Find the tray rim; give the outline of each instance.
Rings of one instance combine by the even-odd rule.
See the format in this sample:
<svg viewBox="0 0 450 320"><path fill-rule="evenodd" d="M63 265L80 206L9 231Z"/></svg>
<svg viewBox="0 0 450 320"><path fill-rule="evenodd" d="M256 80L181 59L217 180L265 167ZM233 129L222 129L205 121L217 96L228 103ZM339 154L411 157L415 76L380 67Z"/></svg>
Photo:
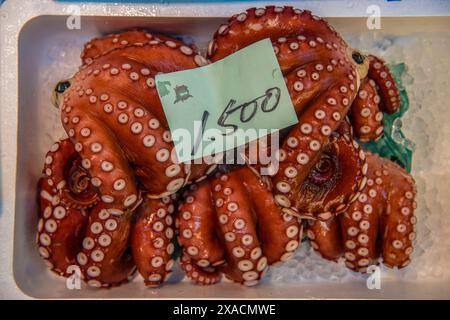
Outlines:
<svg viewBox="0 0 450 320"><path fill-rule="evenodd" d="M36 18L48 15L66 16L68 7L74 3L64 3L47 0L43 0L39 7L32 11L22 13L12 20L16 23L8 25L7 31L0 34L0 55L1 59L0 70L0 117L3 121L0 130L0 150L2 150L0 178L1 178L0 213L0 241L3 245L0 251L0 281L2 289L0 297L17 298L33 298L22 291L15 281L13 269L13 248L15 212L17 157L18 121L19 104L18 99L18 51L20 32L26 24ZM159 5L143 5L149 8L136 15L126 9L130 7L143 8L142 4L128 4L117 6L110 4L96 4L92 3L83 5L81 16L147 17L170 18L223 18L252 6L262 6L265 2L239 3L218 3L206 4L211 10L199 15L196 9L204 4L176 4L169 6ZM433 0L428 2L426 7L434 10L422 10L416 14L404 15L397 15L400 9L386 11L386 17L421 17L425 16L434 17L450 16L450 6L442 5L442 2ZM320 6L314 1L304 1L301 5L321 15L325 9L328 14L321 16L328 17L362 17L366 15L350 15L343 10L336 12ZM8 19L3 17L14 13L14 5L20 0L11 0L4 3L0 8L0 29L5 30ZM34 0L21 0L21 6L32 6ZM16 75L16 81L5 81L7 73ZM375 0L369 2L384 6L388 6L384 1ZM415 0L407 4L412 7L421 1ZM298 2L288 1L282 4L297 5ZM324 3L336 3L336 1L325 1ZM370 1L360 2L365 4ZM152 9L157 10L151 13Z"/></svg>

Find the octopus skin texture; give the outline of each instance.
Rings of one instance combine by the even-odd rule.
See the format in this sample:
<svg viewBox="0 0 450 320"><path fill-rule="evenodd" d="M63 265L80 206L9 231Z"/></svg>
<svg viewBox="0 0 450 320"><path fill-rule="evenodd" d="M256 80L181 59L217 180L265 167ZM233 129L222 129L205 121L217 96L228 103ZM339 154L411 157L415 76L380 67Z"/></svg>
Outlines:
<svg viewBox="0 0 450 320"><path fill-rule="evenodd" d="M40 207L40 218L38 224L38 234L37 238L40 254L47 262L51 270L62 276L69 276L69 267L75 265L80 268L83 278L90 286L95 287L118 285L126 281L133 272L135 267L131 256L127 250L130 230L130 217L125 215L118 216L112 215L107 211L108 206L102 203L96 190L91 183L87 171L83 167L79 155L70 140L66 139L54 144L46 155L44 171L45 177L41 178L39 183Z"/></svg>
<svg viewBox="0 0 450 320"><path fill-rule="evenodd" d="M298 118L299 123L292 128L283 141L280 150L278 150L279 168L273 175L274 192L276 201L286 212L302 217L293 200L299 192L298 188L319 159L321 151L329 142L330 136L344 121L360 86L367 74L370 61L358 51L351 49L334 29L325 21L309 12L288 7L279 7L269 6L265 8L253 8L230 18L229 22L219 28L209 46L208 55L212 61L218 60L252 43L266 38L270 38ZM337 206L342 212L345 207Z"/></svg>
<svg viewBox="0 0 450 320"><path fill-rule="evenodd" d="M146 199L138 208L136 214L137 218L132 227L131 238L131 247L135 263L139 272L144 279L146 286L158 286L169 279L172 273L174 262L172 255L174 251L174 245L172 241L174 235L173 224L174 203L172 197L165 197L161 199Z"/></svg>
<svg viewBox="0 0 450 320"><path fill-rule="evenodd" d="M101 201L109 206L110 213L122 214L133 209L140 198L140 190L152 198L160 198L174 193L190 181L203 178L215 168L206 164L191 164L178 163L167 122L155 86L155 74L195 68L206 63L205 59L196 53L195 49L178 40L139 31L132 31L91 40L86 46L82 55L83 63L80 69L70 80L59 83L56 89L54 98L61 111L61 118L64 128L82 159L82 165L89 173L93 185L99 190Z"/></svg>
<svg viewBox="0 0 450 320"><path fill-rule="evenodd" d="M314 167L308 174L307 178L300 184L296 188L296 193L291 196L290 200L295 206L297 210L294 214L306 219L316 219L325 221L345 210L349 205L357 199L359 193L365 188L368 165L365 158L365 154L355 139L353 139L352 129L348 121L342 123L338 129L330 135L328 143L323 148L319 158Z"/></svg>
<svg viewBox="0 0 450 320"><path fill-rule="evenodd" d="M69 277L73 271L73 266L78 266L85 281L92 287L107 287L116 286L128 281L133 275L136 268L143 277L146 285L151 286L160 285L170 277L174 261L171 257L175 247L172 241L174 233L173 227L174 196L152 199L145 196L143 201L135 210L128 214L116 215L110 213L108 205L101 202L98 191L92 184L87 171L81 164L81 158L70 140L66 139L54 144L46 156L44 170L45 176L39 180L40 205L37 240L40 254L47 262L51 270L62 276Z"/></svg>
<svg viewBox="0 0 450 320"><path fill-rule="evenodd" d="M378 140L383 134L383 112L390 114L397 112L400 107L400 100L399 91L389 69L381 59L369 54L368 58L370 63L367 78L365 78L361 84L358 94L353 102L350 113L351 121L355 131L355 134L360 141Z"/></svg>
<svg viewBox="0 0 450 320"><path fill-rule="evenodd" d="M378 263L380 256L384 266L402 268L410 264L410 255L413 250L412 243L415 237L414 226L417 222L414 212L416 205L415 198L416 192L415 183L412 177L408 174L397 164L373 154L365 152L367 168L365 187L355 195L357 199L344 212L325 221L317 220L308 220L306 224L306 233L312 247L323 257L330 260L337 260L343 256L347 267L355 271L366 272L368 266ZM312 171L309 176L320 175L334 175L334 168L340 166L340 162L346 161L345 157L338 155L329 166L328 170L322 172ZM338 177L336 181L340 181L343 177Z"/></svg>
<svg viewBox="0 0 450 320"><path fill-rule="evenodd" d="M213 284L219 281L222 273L231 281L249 286L256 285L263 275L268 265L281 261L285 261L292 257L302 237L302 228L299 219L288 214L284 214L276 203L269 186L256 172L249 167L242 167L228 173L217 173L216 176L198 184L191 185L184 195L184 200L180 203L176 220L176 227L178 231L178 240L183 248L181 267L193 282L202 285Z"/></svg>

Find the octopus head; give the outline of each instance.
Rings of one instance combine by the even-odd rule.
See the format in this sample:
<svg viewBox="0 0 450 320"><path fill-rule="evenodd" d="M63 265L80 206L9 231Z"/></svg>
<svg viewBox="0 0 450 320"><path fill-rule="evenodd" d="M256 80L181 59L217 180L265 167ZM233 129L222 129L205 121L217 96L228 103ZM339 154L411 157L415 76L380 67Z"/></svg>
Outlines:
<svg viewBox="0 0 450 320"><path fill-rule="evenodd" d="M363 162L359 156L360 146L350 138L348 124L344 123L344 129L339 128L338 131L333 133L328 144L324 146L320 157L311 171L296 191L295 201L295 207L299 209L299 212L307 212L324 221L330 217L330 213L337 214L345 207L349 204L349 200L353 197L362 178L362 170Z"/></svg>
<svg viewBox="0 0 450 320"><path fill-rule="evenodd" d="M66 90L70 87L71 83L71 81L69 80L62 80L57 83L52 93L52 101L53 105L57 108L61 105L63 95Z"/></svg>
<svg viewBox="0 0 450 320"><path fill-rule="evenodd" d="M348 53L351 57L350 61L354 64L357 76L357 89L359 90L360 85L362 81L367 76L369 68L369 61L368 57L361 53L359 50L355 49L350 49Z"/></svg>

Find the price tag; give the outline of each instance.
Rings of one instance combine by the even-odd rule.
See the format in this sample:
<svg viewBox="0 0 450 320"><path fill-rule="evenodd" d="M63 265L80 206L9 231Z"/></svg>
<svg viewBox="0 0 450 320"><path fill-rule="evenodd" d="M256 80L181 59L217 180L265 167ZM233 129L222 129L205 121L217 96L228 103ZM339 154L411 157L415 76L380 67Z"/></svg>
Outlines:
<svg viewBox="0 0 450 320"><path fill-rule="evenodd" d="M209 65L199 68L164 74L156 75L156 81L157 89L170 129L179 161L186 162L206 156L223 152L243 145L266 135L297 123L298 120L270 40L266 39L255 43L223 59Z"/></svg>

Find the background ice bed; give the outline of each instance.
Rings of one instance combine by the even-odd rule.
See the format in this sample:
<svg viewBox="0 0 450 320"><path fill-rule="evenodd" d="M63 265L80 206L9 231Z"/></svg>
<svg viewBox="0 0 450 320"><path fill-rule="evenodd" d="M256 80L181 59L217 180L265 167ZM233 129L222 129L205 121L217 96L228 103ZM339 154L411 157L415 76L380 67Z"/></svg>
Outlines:
<svg viewBox="0 0 450 320"><path fill-rule="evenodd" d="M259 286L241 289L238 285L224 282L210 287L199 287L183 279L181 273L175 274L169 283L158 289L145 288L139 275L130 283L111 290L95 290L83 285L82 290L67 290L64 279L51 274L38 254L35 245L36 223L36 187L45 153L55 140L64 136L58 110L51 105L50 96L56 81L72 76L80 63L79 56L84 43L91 38L103 34L138 27L172 35L184 35L185 40L195 42L202 50L224 18L102 17L96 16L82 17L83 29L73 31L66 28L66 16L37 16L24 25L19 35L19 70L18 130L13 269L16 283L25 295L43 298L240 298L450 298L450 203L450 146L450 109L448 104L450 61L448 55L450 51L450 17L408 18L382 18L383 30L367 31L365 18L328 18L330 22L353 47L378 55L391 64L404 62L408 67L401 78L410 98L410 109L403 118L403 132L416 144L411 171L418 185L417 235L412 263L404 270L382 269L380 290L369 290L366 286L367 276L350 272L342 265L326 261L314 253L305 242L292 260L271 269Z"/></svg>

